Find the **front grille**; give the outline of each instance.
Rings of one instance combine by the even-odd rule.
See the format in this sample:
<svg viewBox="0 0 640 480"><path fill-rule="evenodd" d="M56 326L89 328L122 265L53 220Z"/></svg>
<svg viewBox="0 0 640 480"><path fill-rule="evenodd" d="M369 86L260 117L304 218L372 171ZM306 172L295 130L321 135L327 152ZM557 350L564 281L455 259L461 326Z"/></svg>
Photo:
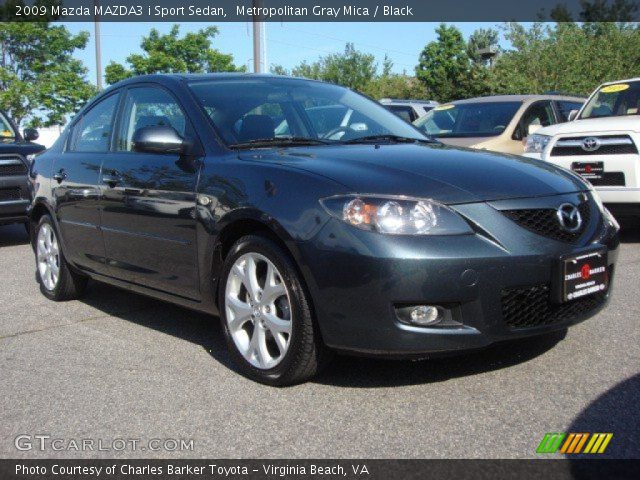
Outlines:
<svg viewBox="0 0 640 480"><path fill-rule="evenodd" d="M548 285L538 285L536 286L506 289L502 291L502 313L504 322L512 328L517 329L548 325L561 322L574 320L587 314L602 305L606 300L607 292L601 292L594 294L565 303L557 304L551 301L550 289Z"/></svg>
<svg viewBox="0 0 640 480"><path fill-rule="evenodd" d="M551 151L549 156L577 156L606 155L633 154L638 154L637 148L630 137L626 135L620 135L616 136L612 135L610 136L586 137L577 137L563 138L559 140ZM586 138L597 138L601 143L600 147L596 150L590 151L584 150L581 145Z"/></svg>
<svg viewBox="0 0 640 480"><path fill-rule="evenodd" d="M561 228L557 215L557 209L535 209L505 210L501 212L524 228L537 234L545 237L564 242L575 242L583 233L590 221L591 217L591 208L588 202L583 202L578 206L582 219L582 226L577 232L569 232Z"/></svg>
<svg viewBox="0 0 640 480"><path fill-rule="evenodd" d="M0 163L0 176L6 176L23 175L27 173L27 168L22 162L18 163Z"/></svg>
<svg viewBox="0 0 640 480"><path fill-rule="evenodd" d="M0 188L0 202L3 201L21 200L21 192L20 188Z"/></svg>

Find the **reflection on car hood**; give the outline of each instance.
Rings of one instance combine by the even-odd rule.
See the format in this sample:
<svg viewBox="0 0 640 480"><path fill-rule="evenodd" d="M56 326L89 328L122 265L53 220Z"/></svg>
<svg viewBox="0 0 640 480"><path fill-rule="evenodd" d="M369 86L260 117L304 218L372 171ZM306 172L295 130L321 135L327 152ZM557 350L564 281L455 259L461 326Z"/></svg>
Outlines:
<svg viewBox="0 0 640 480"><path fill-rule="evenodd" d="M553 195L584 190L587 185L575 175L548 163L523 157L480 151L462 150L436 144L394 144L390 145L361 145L283 148L241 152L240 158L270 161L330 178L346 187L351 193L394 194L430 198L448 204Z"/></svg>

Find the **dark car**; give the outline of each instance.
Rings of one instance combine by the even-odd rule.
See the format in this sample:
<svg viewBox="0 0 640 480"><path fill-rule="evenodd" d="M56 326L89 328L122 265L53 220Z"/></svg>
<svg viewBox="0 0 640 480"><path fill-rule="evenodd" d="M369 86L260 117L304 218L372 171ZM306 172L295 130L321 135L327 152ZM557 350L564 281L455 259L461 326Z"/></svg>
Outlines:
<svg viewBox="0 0 640 480"><path fill-rule="evenodd" d="M27 175L29 167L34 155L44 150L44 146L33 143L38 137L37 131L33 129L26 129L24 139L20 134L18 128L9 117L0 111L0 225L16 223L23 223L28 224L27 209L31 199Z"/></svg>
<svg viewBox="0 0 640 480"><path fill-rule="evenodd" d="M52 148L37 158L32 181L37 187L31 210L38 277L43 294L55 301L79 297L90 278L211 314L219 314L232 357L245 375L267 384L282 385L303 381L314 375L333 351L413 357L484 347L494 342L562 329L592 316L607 303L618 247L618 226L587 184L579 176L537 160L492 153L461 150L434 142L377 103L347 89L326 83L283 77L240 74L142 76L113 85L88 104ZM318 135L306 114L307 108L342 104L360 116L357 129L342 125ZM274 130L285 119L290 135L277 137Z"/></svg>

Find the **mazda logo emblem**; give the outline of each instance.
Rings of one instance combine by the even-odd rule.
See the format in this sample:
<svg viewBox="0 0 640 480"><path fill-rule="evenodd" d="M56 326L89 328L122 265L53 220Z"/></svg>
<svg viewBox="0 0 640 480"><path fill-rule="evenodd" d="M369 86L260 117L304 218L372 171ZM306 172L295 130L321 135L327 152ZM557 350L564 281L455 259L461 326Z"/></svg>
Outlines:
<svg viewBox="0 0 640 480"><path fill-rule="evenodd" d="M595 151L599 149L601 144L599 140L597 138L593 137L588 137L583 140L582 145L582 150L590 152Z"/></svg>
<svg viewBox="0 0 640 480"><path fill-rule="evenodd" d="M559 206L556 213L560 227L566 231L572 233L576 232L582 227L582 217L578 209L574 204L566 203Z"/></svg>

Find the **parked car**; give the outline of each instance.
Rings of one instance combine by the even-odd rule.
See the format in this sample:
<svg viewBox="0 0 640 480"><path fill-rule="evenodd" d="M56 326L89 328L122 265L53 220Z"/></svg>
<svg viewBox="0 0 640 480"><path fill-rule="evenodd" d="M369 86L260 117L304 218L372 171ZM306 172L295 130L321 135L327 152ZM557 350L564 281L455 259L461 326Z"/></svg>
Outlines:
<svg viewBox="0 0 640 480"><path fill-rule="evenodd" d="M390 111L394 113L406 121L410 123L422 117L439 104L438 102L429 100L403 100L386 98L380 100L380 103L386 107Z"/></svg>
<svg viewBox="0 0 640 480"><path fill-rule="evenodd" d="M377 103L344 87L296 78L240 74L154 75L127 79L106 89L81 111L51 149L37 157L32 173L36 190L31 212L38 281L45 297L58 301L80 297L89 278L219 316L232 357L244 375L271 385L287 385L313 377L333 350L363 354L415 357L480 348L502 340L536 335L568 327L593 315L606 305L618 250L618 226L580 177L542 161L452 148L433 141ZM340 104L360 115L367 129L339 127L318 135L304 106ZM290 127L290 137L277 137L274 130L283 117Z"/></svg>
<svg viewBox="0 0 640 480"><path fill-rule="evenodd" d="M554 95L503 95L499 96L488 96L456 101L438 106L426 115L413 123L426 134L441 141L446 144L521 155L524 151L524 139L543 127L567 121L569 112L582 106L584 99L578 97Z"/></svg>
<svg viewBox="0 0 640 480"><path fill-rule="evenodd" d="M524 155L533 158L538 158L574 171L584 177L595 187L603 201L615 215L626 216L640 216L640 155L638 149L640 145L640 78L605 83L595 90L580 111L573 111L571 117L576 119L566 124L547 127L538 131L528 139Z"/></svg>
<svg viewBox="0 0 640 480"><path fill-rule="evenodd" d="M38 137L38 132L33 129L26 129L23 137L14 123L6 114L0 111L0 225L16 223L24 223L28 226L27 208L31 200L27 172L34 155L44 150L43 146L33 143Z"/></svg>

